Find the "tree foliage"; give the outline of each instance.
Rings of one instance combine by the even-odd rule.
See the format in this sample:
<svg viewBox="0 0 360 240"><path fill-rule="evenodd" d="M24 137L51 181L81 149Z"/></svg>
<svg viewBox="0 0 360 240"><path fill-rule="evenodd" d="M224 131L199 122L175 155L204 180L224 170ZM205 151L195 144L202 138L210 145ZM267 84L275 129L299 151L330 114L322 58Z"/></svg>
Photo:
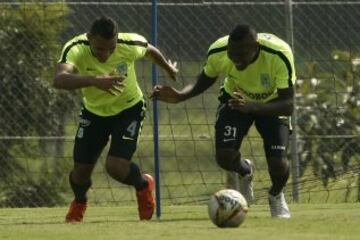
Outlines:
<svg viewBox="0 0 360 240"><path fill-rule="evenodd" d="M56 58L60 53L61 49L59 45L61 34L67 26L66 15L69 14L69 10L64 3L47 5L41 3L35 4L9 5L3 5L0 14L0 64L2 68L0 72L0 87L1 91L0 98L1 113L0 122L0 135L4 138L0 142L0 178L3 184L12 182L11 187L16 182L20 183L21 187L28 189L27 195L31 196L31 189L37 189L41 182L46 182L50 179L34 179L24 169L24 165L17 158L15 149L22 148L24 152L37 151L46 151L47 145L44 141L39 141L34 144L29 144L21 137L26 136L53 136L62 131L62 123L71 108L72 96L68 93L56 91L52 88L52 82ZM20 195L21 189L10 187L12 202L16 202L13 198ZM40 176L48 177L40 172ZM44 184L45 187L52 184ZM26 206L25 202L20 206ZM8 183L5 188L10 186Z"/></svg>
<svg viewBox="0 0 360 240"><path fill-rule="evenodd" d="M309 63L306 75L298 81L298 90L299 94L297 98L298 106L298 125L303 149L299 151L300 157L301 175L303 175L308 164L312 164L314 174L322 179L324 186L327 186L329 179L334 178L348 171L359 171L360 161L354 161L360 158L359 138L360 134L360 101L359 97L360 87L360 54L356 54L345 51L337 50L332 50L331 55L333 60L326 62L322 62L314 61ZM352 160L353 167L349 168Z"/></svg>

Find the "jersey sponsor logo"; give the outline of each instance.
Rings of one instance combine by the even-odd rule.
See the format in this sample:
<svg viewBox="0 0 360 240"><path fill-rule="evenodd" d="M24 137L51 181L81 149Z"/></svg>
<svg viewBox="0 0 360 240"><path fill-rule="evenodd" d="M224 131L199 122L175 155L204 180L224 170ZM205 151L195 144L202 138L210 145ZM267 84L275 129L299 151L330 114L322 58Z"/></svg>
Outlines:
<svg viewBox="0 0 360 240"><path fill-rule="evenodd" d="M262 100L266 99L273 94L273 92L259 93L253 93L246 91L245 90L241 88L241 91L247 96L252 99L257 100Z"/></svg>

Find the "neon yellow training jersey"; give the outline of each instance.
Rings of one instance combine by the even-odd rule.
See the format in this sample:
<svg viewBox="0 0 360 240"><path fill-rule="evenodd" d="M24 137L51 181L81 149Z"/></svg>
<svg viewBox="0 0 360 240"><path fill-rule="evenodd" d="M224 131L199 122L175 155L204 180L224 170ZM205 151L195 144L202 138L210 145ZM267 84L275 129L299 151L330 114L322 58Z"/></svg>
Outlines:
<svg viewBox="0 0 360 240"><path fill-rule="evenodd" d="M81 76L101 76L119 74L128 76L124 79L125 86L122 93L117 96L111 94L95 87L88 87L82 88L83 100L85 108L96 115L105 116L110 116L115 115L124 110L134 105L143 98L142 90L138 86L135 69L135 61L143 57L146 53L148 42L144 37L134 33L119 33L115 51L104 64L97 60L91 52L88 40L86 34L78 35L66 43L63 49L59 63L65 63L74 65Z"/></svg>
<svg viewBox="0 0 360 240"><path fill-rule="evenodd" d="M260 45L260 52L258 58L245 69L241 71L237 70L232 61L228 58L227 54L228 36L223 37L214 42L209 48L207 61L203 69L205 74L210 77L217 77L224 74L224 88L226 92L232 96L236 87L242 91L246 100L253 102L260 102L265 103L278 97L277 89L283 89L287 88L295 83L296 76L295 72L293 55L291 49L287 43L274 35L265 33L258 33L258 41Z"/></svg>

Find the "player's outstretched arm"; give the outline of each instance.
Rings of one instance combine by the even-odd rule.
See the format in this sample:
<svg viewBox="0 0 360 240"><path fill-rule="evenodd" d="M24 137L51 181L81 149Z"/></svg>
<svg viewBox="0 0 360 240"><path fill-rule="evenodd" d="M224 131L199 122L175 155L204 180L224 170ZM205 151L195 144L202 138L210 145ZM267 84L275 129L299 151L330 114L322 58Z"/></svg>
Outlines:
<svg viewBox="0 0 360 240"><path fill-rule="evenodd" d="M176 79L176 75L178 71L177 67L177 63L170 60L166 60L166 59L160 51L160 50L150 44L148 44L147 51L145 56L149 59L154 63L158 65L167 72L168 76L173 80L175 81Z"/></svg>
<svg viewBox="0 0 360 240"><path fill-rule="evenodd" d="M54 87L59 89L63 89L72 90L81 88L86 87L94 86L113 95L117 95L121 93L123 89L124 85L122 82L125 78L121 76L81 76L76 73L76 69L73 65L69 64L59 63L56 67L55 75L54 80Z"/></svg>
<svg viewBox="0 0 360 240"><path fill-rule="evenodd" d="M181 90L176 90L175 88L168 86L161 85L157 85L154 87L152 92L150 98L161 101L171 103L176 103L187 100L188 99L198 95L204 92L205 91L214 84L217 78L211 78L207 76L204 72L201 72L201 73L198 77L196 82L194 84L190 84L186 86Z"/></svg>

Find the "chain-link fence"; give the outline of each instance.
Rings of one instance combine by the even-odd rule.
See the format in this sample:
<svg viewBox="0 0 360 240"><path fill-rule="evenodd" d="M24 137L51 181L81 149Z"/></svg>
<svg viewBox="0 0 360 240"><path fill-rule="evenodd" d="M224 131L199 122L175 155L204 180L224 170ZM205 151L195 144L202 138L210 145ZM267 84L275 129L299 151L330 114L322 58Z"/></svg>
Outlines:
<svg viewBox="0 0 360 240"><path fill-rule="evenodd" d="M237 23L250 23L260 32L271 32L289 42L294 48L297 72L296 120L291 159L298 159L298 164L291 165L298 177L294 175L300 201L323 202L359 201L360 132L359 89L360 40L358 20L360 16L360 2L355 1L164 1L158 0L158 47L168 57L178 62L180 70L177 83L170 83L160 71L160 81L179 87L195 80L203 65L209 45L218 38L227 34ZM85 1L0 1L0 38L1 42L0 101L1 116L0 121L0 206L47 206L67 203L72 197L67 180L72 164L72 153L73 137L77 127L77 117L81 103L78 92L57 91L51 87L55 64L63 44L74 35L87 31L95 18L103 14L113 17L119 24L122 32L136 32L151 40L151 1ZM185 203L206 200L210 193L224 186L225 175L215 163L214 154L213 129L220 81L203 95L177 105L160 104L160 128L161 192L164 203ZM103 159L106 154L106 149L94 173L90 198L93 203L128 203L135 200L133 190L114 181L104 172ZM270 184L261 139L253 128L241 149L243 156L253 159L256 165L255 192L258 204L264 202ZM154 172L152 103L147 99L148 110L140 144L134 158L144 171ZM146 94L151 90L151 65L143 60L137 65L138 81ZM286 193L292 194L290 182Z"/></svg>

